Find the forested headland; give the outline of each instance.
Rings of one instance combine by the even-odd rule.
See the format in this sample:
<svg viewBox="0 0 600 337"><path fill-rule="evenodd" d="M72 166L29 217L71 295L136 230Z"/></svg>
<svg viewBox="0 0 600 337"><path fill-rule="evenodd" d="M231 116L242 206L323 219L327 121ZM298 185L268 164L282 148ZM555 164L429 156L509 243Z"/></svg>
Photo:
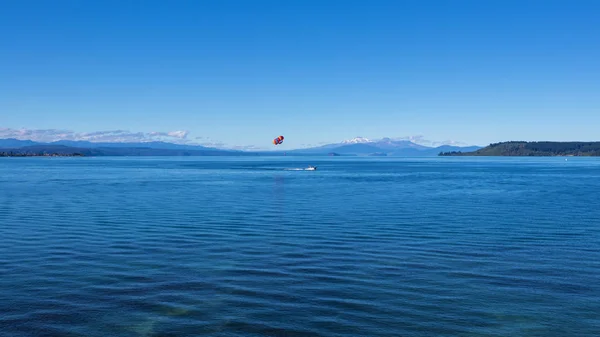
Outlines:
<svg viewBox="0 0 600 337"><path fill-rule="evenodd" d="M440 152L438 156L600 156L600 142L560 142L544 141L536 142L514 141L495 143L475 151L469 152Z"/></svg>

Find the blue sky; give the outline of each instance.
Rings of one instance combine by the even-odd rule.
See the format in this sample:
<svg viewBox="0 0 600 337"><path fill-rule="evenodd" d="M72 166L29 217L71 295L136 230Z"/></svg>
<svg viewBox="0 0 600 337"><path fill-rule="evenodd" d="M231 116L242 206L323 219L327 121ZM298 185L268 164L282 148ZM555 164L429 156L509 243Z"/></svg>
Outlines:
<svg viewBox="0 0 600 337"><path fill-rule="evenodd" d="M145 133L189 130L188 138L234 145L269 146L271 140L280 133L286 136L285 148L339 141L356 136L372 138L417 135L436 140L455 140L478 145L507 140L600 140L600 26L598 1L508 0L486 1L355 1L341 0L231 1L156 1L0 0L0 129L58 129L84 133L107 130L126 130Z"/></svg>

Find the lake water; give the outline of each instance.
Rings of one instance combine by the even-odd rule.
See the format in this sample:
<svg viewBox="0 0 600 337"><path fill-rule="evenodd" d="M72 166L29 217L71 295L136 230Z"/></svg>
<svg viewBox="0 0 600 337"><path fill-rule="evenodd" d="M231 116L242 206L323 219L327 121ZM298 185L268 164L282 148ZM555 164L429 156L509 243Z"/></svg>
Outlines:
<svg viewBox="0 0 600 337"><path fill-rule="evenodd" d="M600 159L594 158L404 158L185 158L0 158L0 336L523 336L600 336ZM318 171L294 170L317 164Z"/></svg>

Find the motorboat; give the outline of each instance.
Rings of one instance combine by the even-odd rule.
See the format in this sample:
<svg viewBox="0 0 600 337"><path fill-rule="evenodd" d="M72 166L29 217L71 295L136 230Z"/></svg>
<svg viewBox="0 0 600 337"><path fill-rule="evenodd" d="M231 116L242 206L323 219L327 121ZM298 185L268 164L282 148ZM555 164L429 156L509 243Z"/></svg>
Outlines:
<svg viewBox="0 0 600 337"><path fill-rule="evenodd" d="M304 169L307 170L313 171L317 169L315 166L309 165L308 168Z"/></svg>

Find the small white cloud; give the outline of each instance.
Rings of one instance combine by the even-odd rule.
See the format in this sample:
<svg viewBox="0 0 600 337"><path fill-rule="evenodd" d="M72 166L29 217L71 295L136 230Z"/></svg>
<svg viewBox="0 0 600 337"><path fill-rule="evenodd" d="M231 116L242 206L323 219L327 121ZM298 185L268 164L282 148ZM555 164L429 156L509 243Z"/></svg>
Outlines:
<svg viewBox="0 0 600 337"><path fill-rule="evenodd" d="M401 140L410 141L416 144L426 146L435 147L445 145L464 146L469 145L465 143L457 141L450 140L440 141L436 141L427 139L422 135L413 135L411 136L406 136L391 138L394 140Z"/></svg>
<svg viewBox="0 0 600 337"><path fill-rule="evenodd" d="M225 143L219 142L204 142L197 145L199 145L207 147L223 149L228 148Z"/></svg>
<svg viewBox="0 0 600 337"><path fill-rule="evenodd" d="M314 144L300 144L299 148L311 148L323 145L324 145L328 144L323 142L322 143Z"/></svg>
<svg viewBox="0 0 600 337"><path fill-rule="evenodd" d="M187 136L189 132L187 131L172 131L167 133L168 136L176 138L183 139L187 138Z"/></svg>

